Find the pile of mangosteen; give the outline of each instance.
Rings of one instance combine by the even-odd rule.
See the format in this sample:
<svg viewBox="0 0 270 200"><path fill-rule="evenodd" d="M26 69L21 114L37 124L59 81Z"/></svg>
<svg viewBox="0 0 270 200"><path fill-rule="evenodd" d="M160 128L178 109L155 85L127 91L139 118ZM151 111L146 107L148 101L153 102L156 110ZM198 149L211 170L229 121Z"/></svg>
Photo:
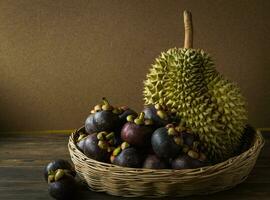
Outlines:
<svg viewBox="0 0 270 200"><path fill-rule="evenodd" d="M127 106L117 107L110 105L107 99L103 97L102 103L94 106L90 114L86 119L84 128L79 133L76 137L76 144L78 149L91 159L116 165L123 167L157 169L189 169L202 167L210 164L204 153L203 147L196 136L176 118L175 113L170 112L160 105L153 105L145 106L142 112L139 114ZM67 161L61 159L53 161L46 166L44 170L44 176L49 186L49 194L56 199L73 199L76 195L78 186L75 179L76 173L72 165Z"/></svg>
<svg viewBox="0 0 270 200"><path fill-rule="evenodd" d="M80 132L77 138L77 147L88 157L95 160L112 164L124 167L139 168L162 169L189 169L202 167L210 164L205 155L203 147L196 136L176 118L174 113L170 112L160 105L151 105L145 106L142 112L138 113L126 106L118 107L112 106L106 98L102 98L102 103L95 106L91 111L85 122L85 126L84 130Z"/></svg>

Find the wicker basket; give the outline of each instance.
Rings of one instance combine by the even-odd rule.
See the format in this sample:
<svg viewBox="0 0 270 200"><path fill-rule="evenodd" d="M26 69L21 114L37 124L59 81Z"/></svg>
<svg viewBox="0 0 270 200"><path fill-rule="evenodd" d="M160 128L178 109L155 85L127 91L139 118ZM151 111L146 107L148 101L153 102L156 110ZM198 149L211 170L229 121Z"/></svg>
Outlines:
<svg viewBox="0 0 270 200"><path fill-rule="evenodd" d="M242 182L246 179L255 164L260 151L264 144L264 141L260 132L258 130L254 135L254 140L251 147L243 153L224 162L214 165L196 169L179 170L165 169L160 170L144 169L127 168L101 162L88 158L79 150L75 144L75 140L78 136L79 129L73 133L70 137L68 146L72 161L78 174L82 181L88 184L90 190L101 192L105 192L114 195L128 197L135 197L142 196L151 197L174 196L182 197L183 196L207 194L229 189Z"/></svg>

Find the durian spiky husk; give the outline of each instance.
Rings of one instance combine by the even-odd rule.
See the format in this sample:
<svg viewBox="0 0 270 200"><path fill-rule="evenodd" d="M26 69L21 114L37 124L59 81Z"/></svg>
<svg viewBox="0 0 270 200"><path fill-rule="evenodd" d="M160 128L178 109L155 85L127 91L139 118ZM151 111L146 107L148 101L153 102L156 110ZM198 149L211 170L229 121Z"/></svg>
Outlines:
<svg viewBox="0 0 270 200"><path fill-rule="evenodd" d="M209 55L201 50L182 48L174 48L164 52L156 59L150 70L144 83L144 99L146 105L159 103L171 109L175 109L179 118L181 118L192 131L198 135L204 146L207 152L207 156L214 161L220 161L231 157L238 149L241 143L240 141L247 118L247 112L245 106L245 101L242 96L238 87L234 84L227 80L217 72Z"/></svg>

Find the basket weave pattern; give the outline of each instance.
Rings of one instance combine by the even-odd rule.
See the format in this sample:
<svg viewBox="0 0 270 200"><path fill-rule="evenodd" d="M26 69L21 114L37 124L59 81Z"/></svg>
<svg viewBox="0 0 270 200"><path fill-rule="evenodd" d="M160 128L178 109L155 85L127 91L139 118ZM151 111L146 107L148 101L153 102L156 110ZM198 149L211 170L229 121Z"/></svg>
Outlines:
<svg viewBox="0 0 270 200"><path fill-rule="evenodd" d="M76 171L81 180L87 184L91 190L99 192L105 192L109 194L120 196L129 197L147 196L148 197L177 196L180 197L192 195L196 195L207 194L229 189L242 182L246 179L255 164L260 151L264 144L264 141L260 132L258 130L254 135L254 141L251 147L243 153L235 157L229 159L221 163L214 165L196 169L188 169L182 170L164 169L160 170L127 168L101 162L88 158L79 150L75 144L75 140L77 139L79 130L77 130L70 136L68 146L72 162L74 163Z"/></svg>

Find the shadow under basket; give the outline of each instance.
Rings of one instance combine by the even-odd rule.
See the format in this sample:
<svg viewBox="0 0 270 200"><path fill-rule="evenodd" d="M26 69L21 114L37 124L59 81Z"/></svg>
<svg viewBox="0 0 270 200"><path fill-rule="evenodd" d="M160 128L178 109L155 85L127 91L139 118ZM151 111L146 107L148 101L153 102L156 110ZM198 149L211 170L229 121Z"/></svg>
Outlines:
<svg viewBox="0 0 270 200"><path fill-rule="evenodd" d="M85 128L81 128L76 131L70 136L68 146L72 162L74 163L76 171L81 180L87 184L90 190L98 192L105 192L112 195L128 197L137 197L139 196L152 197L175 196L180 197L192 195L200 195L213 193L229 189L244 181L248 176L255 164L261 149L265 143L260 131L254 132L254 137L251 145L249 149L237 156L231 158L223 162L214 165L201 168L180 170L166 169L159 169L127 168L97 161L89 158L82 153L77 147L75 143L79 132Z"/></svg>

